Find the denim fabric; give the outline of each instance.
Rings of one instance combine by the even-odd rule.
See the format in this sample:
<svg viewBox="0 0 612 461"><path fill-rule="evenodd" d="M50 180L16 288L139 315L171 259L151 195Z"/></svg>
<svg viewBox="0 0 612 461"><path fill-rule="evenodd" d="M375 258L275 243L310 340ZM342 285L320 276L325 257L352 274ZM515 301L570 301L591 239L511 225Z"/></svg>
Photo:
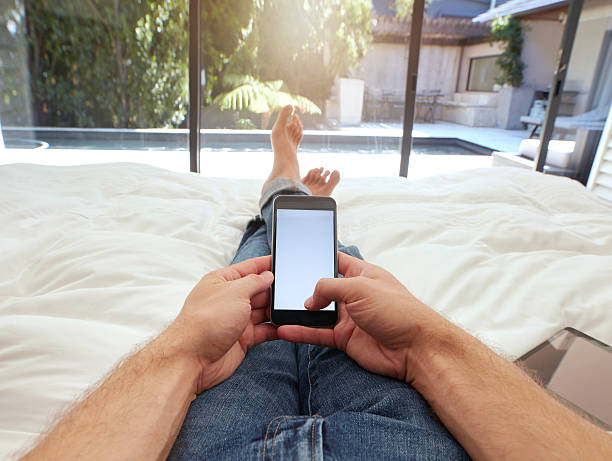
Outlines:
<svg viewBox="0 0 612 461"><path fill-rule="evenodd" d="M381 460L394 459L439 460L469 459L465 452L444 427L418 392L404 382L367 372L341 351L309 345L274 341L259 345L249 350L243 362L229 379L200 395L193 401L168 459L177 460L215 459L242 460ZM272 199L279 193L306 194L303 189L275 181L264 192L261 215L249 222L233 262L270 254L271 236ZM357 247L338 244L339 251L361 258Z"/></svg>
<svg viewBox="0 0 612 461"><path fill-rule="evenodd" d="M300 181L283 177L279 177L270 181L263 191L259 201L259 208L263 209L268 202L271 202L275 196L281 193L287 194L312 195L312 193L310 189Z"/></svg>

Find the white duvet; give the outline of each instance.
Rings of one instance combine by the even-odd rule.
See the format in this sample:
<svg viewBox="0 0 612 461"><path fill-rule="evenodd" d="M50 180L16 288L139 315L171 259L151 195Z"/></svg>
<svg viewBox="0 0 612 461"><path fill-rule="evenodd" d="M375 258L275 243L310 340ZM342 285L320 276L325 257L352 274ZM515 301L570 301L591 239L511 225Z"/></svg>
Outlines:
<svg viewBox="0 0 612 461"><path fill-rule="evenodd" d="M249 218L257 213L258 181L217 179L174 173L144 165L113 164L98 166L60 167L13 165L0 168L0 459L22 446L42 431L58 411L107 373L117 360L159 331L174 318L191 288L204 273L229 264ZM345 179L337 189L339 236L343 243L358 245L366 259L392 271L415 295L511 358L520 355L565 326L571 326L612 344L612 208L572 181L516 169L481 169L412 182L401 179Z"/></svg>

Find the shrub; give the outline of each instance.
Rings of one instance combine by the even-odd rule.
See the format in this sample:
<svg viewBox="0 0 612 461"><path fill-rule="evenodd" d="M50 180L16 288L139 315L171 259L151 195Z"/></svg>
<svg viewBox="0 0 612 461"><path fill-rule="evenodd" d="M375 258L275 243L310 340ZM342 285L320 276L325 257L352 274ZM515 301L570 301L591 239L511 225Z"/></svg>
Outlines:
<svg viewBox="0 0 612 461"><path fill-rule="evenodd" d="M511 16L499 17L491 23L491 42L499 41L504 43L504 52L497 58L496 62L502 71L502 75L495 80L499 85L509 85L513 87L520 87L523 80L523 76L524 64L521 59L522 46L523 42L522 27L519 20Z"/></svg>

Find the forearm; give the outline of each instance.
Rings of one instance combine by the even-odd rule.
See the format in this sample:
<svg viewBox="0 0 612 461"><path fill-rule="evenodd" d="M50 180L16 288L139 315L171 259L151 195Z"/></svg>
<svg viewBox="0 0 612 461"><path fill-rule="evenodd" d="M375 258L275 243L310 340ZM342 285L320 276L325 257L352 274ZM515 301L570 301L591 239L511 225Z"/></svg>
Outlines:
<svg viewBox="0 0 612 461"><path fill-rule="evenodd" d="M588 422L559 403L515 365L500 357L474 338L457 327L445 322L440 332L443 336L432 334L432 339L418 350L408 354L416 371L413 384L424 396L446 426L474 459L609 459L612 453L612 436Z"/></svg>
<svg viewBox="0 0 612 461"><path fill-rule="evenodd" d="M102 459L106 460L119 459L164 459L169 452L191 402L195 396L197 371L193 364L180 359L164 356L159 338L132 356L107 378L105 382L90 395L74 407L24 459Z"/></svg>

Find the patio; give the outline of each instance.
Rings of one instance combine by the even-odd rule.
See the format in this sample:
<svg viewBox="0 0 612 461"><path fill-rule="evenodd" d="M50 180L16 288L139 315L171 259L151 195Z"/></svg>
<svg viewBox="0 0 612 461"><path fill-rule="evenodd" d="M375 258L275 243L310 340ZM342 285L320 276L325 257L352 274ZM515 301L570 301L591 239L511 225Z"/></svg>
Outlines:
<svg viewBox="0 0 612 461"><path fill-rule="evenodd" d="M497 128L473 127L442 121L437 121L434 123L414 123L413 133L413 137L418 138L457 138L492 149L496 151L517 152L521 141L529 137L529 132L525 130L505 130ZM402 125L399 123L364 123L356 127L345 127L340 130L345 133L362 133L366 130L373 135L395 134L400 137L402 133Z"/></svg>

